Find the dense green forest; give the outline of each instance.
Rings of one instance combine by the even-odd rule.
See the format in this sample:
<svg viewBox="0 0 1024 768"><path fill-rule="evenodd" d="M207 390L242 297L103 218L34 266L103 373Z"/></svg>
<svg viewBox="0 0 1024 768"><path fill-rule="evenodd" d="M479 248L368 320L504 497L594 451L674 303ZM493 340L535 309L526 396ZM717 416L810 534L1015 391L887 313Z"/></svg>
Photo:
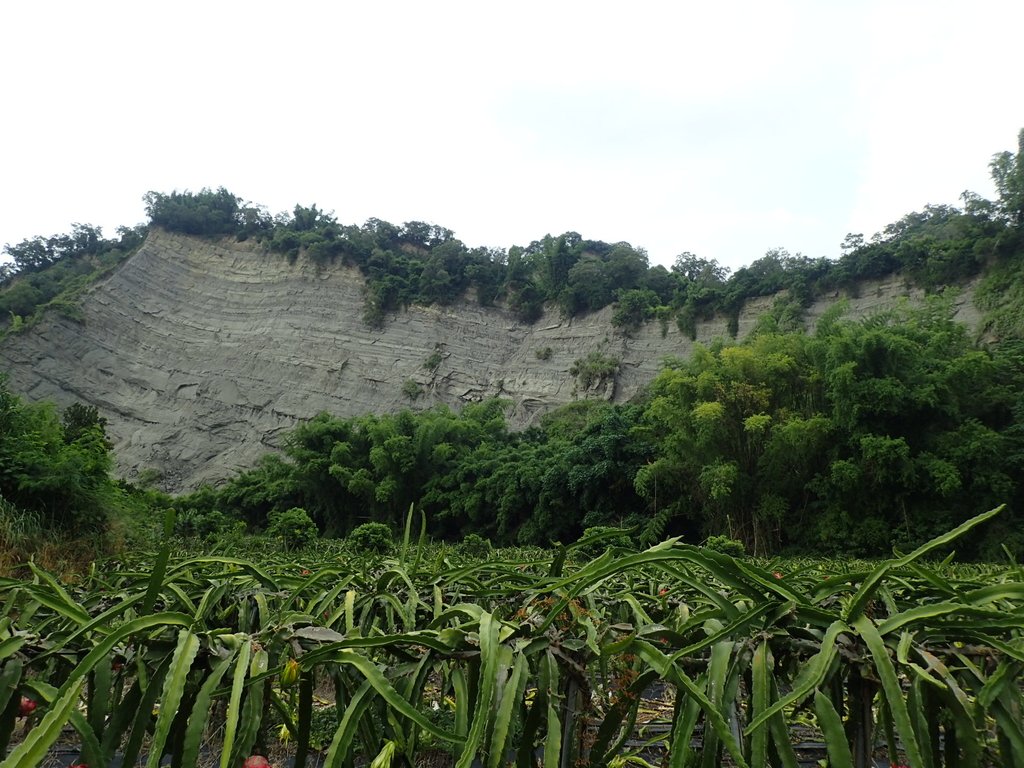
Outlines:
<svg viewBox="0 0 1024 768"><path fill-rule="evenodd" d="M671 533L695 542L716 534L741 540L750 552L819 551L874 555L919 543L985 509L1006 501L1019 510L1024 454L1024 345L1008 343L987 351L972 344L964 327L952 321L949 298L936 297L920 308L905 307L861 321L826 316L814 334L763 330L742 343L699 347L689 360L670 361L642 401L622 406L583 400L547 415L540 426L519 433L507 430L500 400L471 405L456 414L445 408L341 419L323 413L290 433L283 451L217 489L205 488L178 503L200 517L219 511L261 528L274 510L305 508L326 535L343 535L356 525L371 520L398 527L410 504L426 512L430 533L452 540L475 532L500 543L539 544L573 540L590 526L637 526L640 541L654 542ZM997 556L1002 543L1024 553L1020 521L1011 511L986 539L968 542L975 555Z"/></svg>
<svg viewBox="0 0 1024 768"><path fill-rule="evenodd" d="M687 360L670 360L642 397L627 405L580 401L547 415L537 428L510 432L499 400L470 405L457 414L445 408L343 419L323 413L291 432L281 452L216 488L205 488L175 500L184 531L214 534L242 522L257 530L290 509L305 509L323 535L343 535L364 521L398 526L411 504L424 511L432 535L455 540L474 533L502 543L544 544L572 539L594 526L635 527L640 542L678 533L694 543L714 534L737 539L753 554L811 550L873 556L919 543L1002 501L1011 507L983 537L963 541L972 556L998 557L1001 545L1024 554L1021 519L1024 431L1024 130L1017 153L1001 152L991 164L999 200L964 194L962 208L939 205L908 215L869 240L850 234L837 260L811 259L777 250L730 275L718 264L684 252L670 269L650 266L642 249L587 240L572 232L503 251L467 248L447 229L411 221L400 228L379 220L346 227L314 206L275 217L224 190L146 195L151 226L201 236L253 239L291 259L340 260L359 267L367 278L366 320L375 324L409 303L449 303L472 292L481 303L504 302L528 322L553 302L568 316L615 303L614 321L625 333L654 318L690 331L699 317L723 312L734 318L747 297L780 294L775 306L748 339L699 346ZM106 512L128 492L113 481L102 421L94 409L69 409L61 419L51 406L25 404L0 384L0 502L6 527L26 516L68 530L103 528ZM103 240L99 229L77 224L72 235L35 238L5 249L15 262L4 270L0 306L13 331L46 307L73 313L75 293L141 244L146 228L121 229L117 240ZM840 305L809 333L802 331L802 310L816 295L896 272L933 290L923 307L899 307L863 320L845 319ZM938 291L985 270L977 298L987 317L979 341L952 320L952 291Z"/></svg>

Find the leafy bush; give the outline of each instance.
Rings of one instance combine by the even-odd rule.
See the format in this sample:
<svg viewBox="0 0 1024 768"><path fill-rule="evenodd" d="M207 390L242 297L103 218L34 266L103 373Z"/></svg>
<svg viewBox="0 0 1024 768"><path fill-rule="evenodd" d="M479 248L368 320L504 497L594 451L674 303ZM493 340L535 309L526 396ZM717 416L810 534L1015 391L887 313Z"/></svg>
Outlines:
<svg viewBox="0 0 1024 768"><path fill-rule="evenodd" d="M429 371L434 371L439 367L444 358L443 351L438 345L431 354L426 359L423 364L423 368Z"/></svg>
<svg viewBox="0 0 1024 768"><path fill-rule="evenodd" d="M535 355L538 360L546 361L550 359L553 353L553 350L550 346L542 348L535 349Z"/></svg>
<svg viewBox="0 0 1024 768"><path fill-rule="evenodd" d="M119 506L120 496L116 483L110 475L112 457L101 423L81 424L66 432L58 413L51 403L24 403L9 390L5 376L0 373L0 492L6 500L20 510L37 513L44 527L78 534L102 532L106 527L109 512Z"/></svg>
<svg viewBox="0 0 1024 768"><path fill-rule="evenodd" d="M383 553L389 551L393 544L393 538L391 530L386 524L375 522L370 522L359 525L349 534L347 539L354 549L363 552Z"/></svg>
<svg viewBox="0 0 1024 768"><path fill-rule="evenodd" d="M606 356L599 352L594 351L584 358L577 359L570 369L570 374L576 378L579 388L586 390L602 385L610 378L614 378L618 371L621 361L617 358Z"/></svg>
<svg viewBox="0 0 1024 768"><path fill-rule="evenodd" d="M306 511L302 508L294 507L284 511L272 511L268 517L269 525L266 533L276 538L280 539L286 549L296 549L306 546L316 540L318 536L318 529Z"/></svg>
<svg viewBox="0 0 1024 768"><path fill-rule="evenodd" d="M422 388L419 383L412 379L407 379L403 382L402 389L403 394L411 400L416 400L422 393Z"/></svg>
<svg viewBox="0 0 1024 768"><path fill-rule="evenodd" d="M193 537L207 539L229 531L233 526L233 520L218 510L199 510L195 508L189 508L182 511L177 515L174 527L174 533L180 536Z"/></svg>
<svg viewBox="0 0 1024 768"><path fill-rule="evenodd" d="M744 545L741 541L736 540L724 535L716 535L708 538L704 545L705 548L736 558L746 556L746 551Z"/></svg>
<svg viewBox="0 0 1024 768"><path fill-rule="evenodd" d="M469 557L476 558L487 558L493 550L493 546L489 539L475 533L471 533L465 536L460 546L462 553Z"/></svg>

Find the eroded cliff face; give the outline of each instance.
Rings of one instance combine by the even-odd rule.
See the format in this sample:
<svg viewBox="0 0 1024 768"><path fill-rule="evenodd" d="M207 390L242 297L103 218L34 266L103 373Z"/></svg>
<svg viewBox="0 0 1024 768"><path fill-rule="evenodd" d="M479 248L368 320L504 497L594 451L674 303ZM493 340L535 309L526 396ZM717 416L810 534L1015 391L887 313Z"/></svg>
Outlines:
<svg viewBox="0 0 1024 768"><path fill-rule="evenodd" d="M520 324L510 312L465 301L450 307L412 307L388 318L381 329L368 328L363 321L362 277L356 269L339 265L317 266L300 259L296 264L247 244L210 242L154 231L136 255L84 296L81 323L51 313L29 332L10 335L0 343L0 368L9 372L11 388L33 399L50 399L62 406L78 401L97 406L106 419L121 473L131 479L147 468L158 471L165 490L182 491L250 467L298 422L324 410L343 417L446 403L453 407L497 395L510 401L509 420L513 426L527 426L545 412L579 397L603 397L618 403L631 399L656 375L665 356L688 356L694 343L671 322L665 329L655 321L628 338L611 326L611 308L579 318L564 319L553 309L532 326ZM862 315L918 293L895 280L862 286L858 296L849 298L849 315ZM582 393L570 372L573 362L595 351L622 361L617 376ZM740 316L739 336L747 334L774 299L751 301ZM727 333L725 318L698 324L697 341L708 342ZM959 297L960 318L977 325L970 285ZM811 325L839 296L816 303L806 314Z"/></svg>

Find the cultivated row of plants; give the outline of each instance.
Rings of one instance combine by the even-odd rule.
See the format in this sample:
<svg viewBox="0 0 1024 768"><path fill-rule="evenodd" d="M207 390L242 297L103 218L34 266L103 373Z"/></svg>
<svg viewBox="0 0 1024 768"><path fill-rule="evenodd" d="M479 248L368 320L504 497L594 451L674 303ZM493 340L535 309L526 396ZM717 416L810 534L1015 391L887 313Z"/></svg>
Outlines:
<svg viewBox="0 0 1024 768"><path fill-rule="evenodd" d="M998 513L993 509L908 554L878 563L871 570L813 563L786 572L775 562L749 562L671 539L639 553L612 547L595 559L576 562L576 552L618 535L610 530L542 558L519 562L436 556L409 534L391 557L345 554L272 557L261 563L225 557L171 557L169 545L148 561L96 568L77 584L65 584L33 565L30 579L0 581L0 747L7 755L2 768L38 766L61 738L79 746L81 763L97 768L115 760L157 768L168 754L172 768L212 763L235 768L255 754L289 754L303 768L313 747L324 749L326 766L410 765L430 754L462 767L612 765L662 758L669 766L797 766L802 757L792 738L801 731L824 743L831 766L867 766L877 757L916 767L1024 765L1024 701L1018 679L1024 660L1024 572L1019 568L953 570L929 559L960 535Z"/></svg>

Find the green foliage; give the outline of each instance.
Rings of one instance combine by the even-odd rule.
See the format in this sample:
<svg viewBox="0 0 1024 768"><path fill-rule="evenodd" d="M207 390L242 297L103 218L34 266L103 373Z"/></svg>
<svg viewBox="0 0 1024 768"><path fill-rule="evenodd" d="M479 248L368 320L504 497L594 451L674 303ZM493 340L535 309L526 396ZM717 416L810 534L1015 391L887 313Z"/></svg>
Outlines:
<svg viewBox="0 0 1024 768"><path fill-rule="evenodd" d="M110 474L112 461L102 423L94 411L86 408L71 408L64 424L51 404L25 404L8 390L5 378L0 376L0 495L17 508L38 516L44 526L71 532L100 531L104 529L110 510L119 504L120 494Z"/></svg>
<svg viewBox="0 0 1024 768"><path fill-rule="evenodd" d="M995 155L990 165L991 174L999 196L997 207L1000 214L1018 227L1024 226L1024 128L1018 133L1018 149L1016 155L1009 152L1002 152Z"/></svg>
<svg viewBox="0 0 1024 768"><path fill-rule="evenodd" d="M1015 340L1024 339L1024 269L1022 269L1022 259L1024 252L1023 247L1017 257L1004 260L992 266L986 273L980 282L975 293L975 301L978 307L984 311L982 332L999 340Z"/></svg>
<svg viewBox="0 0 1024 768"><path fill-rule="evenodd" d="M493 546L490 540L476 533L469 533L463 539L460 545L460 550L468 557L479 559L487 558L493 550Z"/></svg>
<svg viewBox="0 0 1024 768"><path fill-rule="evenodd" d="M62 417L63 436L66 443L73 443L86 435L91 431L97 431L104 436L107 423L106 419L100 416L98 410L95 406L89 406L79 403L73 403L64 410Z"/></svg>
<svg viewBox="0 0 1024 768"><path fill-rule="evenodd" d="M363 552L385 553L391 550L394 544L391 528L380 522L368 522L355 527L348 535L347 540L356 551Z"/></svg>
<svg viewBox="0 0 1024 768"><path fill-rule="evenodd" d="M441 345L437 345L432 353L426 359L423 364L423 368L432 372L436 370L444 360L444 353Z"/></svg>
<svg viewBox="0 0 1024 768"><path fill-rule="evenodd" d="M724 535L715 535L708 538L703 545L707 549L736 558L745 557L746 551L743 542L736 540Z"/></svg>
<svg viewBox="0 0 1024 768"><path fill-rule="evenodd" d="M776 331L798 328L804 308L816 297L858 290L859 282L901 273L907 280L930 289L960 282L977 274L984 265L1013 256L1021 244L1023 177L1020 152L996 154L990 166L1000 199L995 204L968 192L963 195L963 208L935 204L891 224L868 240L858 234L846 235L839 259L813 258L776 248L733 274L717 263L684 251L669 270L649 264L646 252L629 244L587 240L575 232L544 236L524 247L514 246L507 251L467 247L444 227L414 221L398 226L373 218L361 225L344 225L315 205L270 217L261 207L245 204L225 189L165 194L150 192L145 199L153 225L191 234L253 238L293 261L302 254L319 265L339 260L359 268L367 282L364 320L377 327L392 313L411 304L452 304L473 288L481 305L491 305L503 299L521 321L533 324L548 306L557 306L567 318L601 309L614 302L613 323L628 335L656 315L666 331L673 315L681 331L695 339L697 322L722 314L728 319L730 334L735 337L740 309L750 298L783 294L788 298L773 310ZM27 314L17 309L39 304L31 286L18 289L0 313ZM44 241L19 248L17 259L25 265L44 264L50 258Z"/></svg>
<svg viewBox="0 0 1024 768"><path fill-rule="evenodd" d="M312 708L311 715L310 734L309 738L311 748L318 750L326 750L330 745L335 733L340 725L337 706L332 704L327 706Z"/></svg>
<svg viewBox="0 0 1024 768"><path fill-rule="evenodd" d="M658 296L654 291L647 289L632 289L619 292L614 313L612 317L612 325L622 328L626 332L633 332L639 329L645 322L653 317L660 300Z"/></svg>
<svg viewBox="0 0 1024 768"><path fill-rule="evenodd" d="M39 513L20 509L0 495L0 551L4 556L0 564L6 568L28 559L44 539L46 531Z"/></svg>
<svg viewBox="0 0 1024 768"><path fill-rule="evenodd" d="M880 555L895 545L906 549L964 518L978 504L1011 503L1006 520L1018 521L1024 454L1024 356L1018 344L989 349L973 346L964 328L951 321L953 296L933 296L920 308L905 307L860 320L844 320L839 309L820 318L815 335L764 328L741 344L698 345L689 360L670 362L638 403L622 407L586 399L544 416L536 427L512 435L506 429L499 400L469 405L458 415L445 408L342 420L321 414L287 437L284 454L226 484L205 504L261 527L270 511L301 505L327 535L343 535L358 521L370 520L396 529L411 504L426 513L431 536L457 541L472 532L500 543L538 544L574 540L592 526L637 526L637 540L649 543L673 534L695 543L727 532L756 556L796 549ZM593 387L615 364L598 355L578 362L575 372ZM961 544L971 556L998 552L998 542L966 537ZM189 498L180 507L202 506Z"/></svg>
<svg viewBox="0 0 1024 768"><path fill-rule="evenodd" d="M635 548L630 531L618 527L603 525L589 526L583 531L579 539L574 546L574 550L582 559L590 559L598 557L609 548L631 550Z"/></svg>
<svg viewBox="0 0 1024 768"><path fill-rule="evenodd" d="M657 487L663 509L673 509L676 530L695 526L712 535L730 529L755 555L788 547L825 547L843 552L878 553L893 545L911 546L961 518L973 505L1015 498L1012 479L1020 472L1017 436L1007 419L1017 399L1005 385L1021 376L1017 355L1004 356L971 347L963 327L952 322L950 298L935 297L918 310L904 308L856 322L822 321L815 336L761 332L741 344L710 350L699 348L688 362L664 371L653 384L645 416L646 433L656 441L659 459L636 475L637 489L653 504Z"/></svg>
<svg viewBox="0 0 1024 768"><path fill-rule="evenodd" d="M189 508L181 511L176 515L174 529L176 535L209 540L229 532L235 528L236 521L217 510L199 510L195 508Z"/></svg>
<svg viewBox="0 0 1024 768"><path fill-rule="evenodd" d="M691 545L667 541L645 551L588 561L546 551L505 551L487 562L449 563L442 554L410 563L383 556L324 549L312 563L264 550L253 559L193 555L133 553L67 584L37 565L26 579L0 579L0 599L6 607L0 656L2 743L7 765L30 768L44 763L57 739L72 737L87 765L137 764L144 748L148 765L195 766L206 749L230 767L271 746L276 762L307 766L310 748L326 748L324 766L414 766L438 759L465 765L534 765L540 751L544 765L704 764L797 765L796 739L802 758L837 764L1020 765L1024 696L1016 682L1021 596L1019 569L932 564L926 559L992 519L998 509L974 517L907 554L875 563L781 560L740 562ZM23 695L39 706L10 743Z"/></svg>
<svg viewBox="0 0 1024 768"><path fill-rule="evenodd" d="M358 266L367 279L366 317L376 323L411 302L451 303L475 286L480 301L501 301L528 322L555 305L568 315L600 309L616 298L615 322L627 333L653 317L695 337L699 322L725 311L734 327L741 307L752 296L776 296L771 309L745 343L696 348L689 360L672 363L637 404L618 408L593 402L546 415L534 429L509 434L499 401L470 405L459 415L443 409L341 420L321 415L289 434L283 452L220 487L191 494L177 506L203 516L218 512L264 529L273 511L301 507L326 535L344 535L359 519L397 527L411 503L428 514L431 535L457 541L472 532L501 543L542 544L573 540L593 525L635 525L645 542L676 533L693 542L730 530L755 554L810 547L874 554L911 545L964 518L975 504L1010 501L1009 521L1019 515L1024 457L1024 358L1019 347L1022 238L1013 210L1019 157L1007 154L992 166L1001 198L997 205L965 194L962 208L931 206L902 218L871 239L849 235L835 263L774 249L736 274L687 252L669 270L649 266L641 248L591 241L569 231L502 252L466 248L449 230L415 221L397 226L378 220L347 227L313 204L273 218L222 190L148 196L154 224L182 231L253 238L288 257ZM55 426L55 411L17 402L9 431L0 434L4 497L18 509L50 519L85 519L121 500L103 482L111 463L98 414L76 413ZM0 310L29 324L46 304L74 315L81 290L142 239L141 230L123 231L119 242L102 240L97 229L77 226L71 235L30 240L7 249L19 268L3 270ZM973 276L984 264L993 268L977 292L987 316L986 339L999 338L999 347L978 347L950 319L952 297L936 296L921 310L900 309L856 322L824 315L813 336L798 332L809 300L851 288L860 280L901 270L907 279L931 287ZM573 363L576 390L598 390L616 379L618 360L597 351ZM998 541L963 540L973 555L997 550ZM402 386L409 399L418 399L423 387L411 379ZM434 371L444 357L440 348L424 364ZM15 440L15 428L34 433L33 439ZM542 360L554 354L547 347L534 352Z"/></svg>
<svg viewBox="0 0 1024 768"><path fill-rule="evenodd" d="M406 379L403 383L401 390L404 395L411 400L414 401L419 398L419 396L423 394L423 388L419 383L412 379Z"/></svg>
<svg viewBox="0 0 1024 768"><path fill-rule="evenodd" d="M590 353L586 357L577 359L570 368L569 372L576 380L576 384L578 388L585 391L602 387L609 381L613 382L619 368L620 362L618 358L607 356L599 352L595 351Z"/></svg>
<svg viewBox="0 0 1024 768"><path fill-rule="evenodd" d="M293 507L283 511L277 510L271 512L268 516L268 523L267 534L281 541L286 550L300 549L310 544L317 539L319 533L316 525L304 508Z"/></svg>
<svg viewBox="0 0 1024 768"><path fill-rule="evenodd" d="M545 361L549 360L553 353L553 349L549 346L547 347L539 348L535 350L535 356L538 360Z"/></svg>
<svg viewBox="0 0 1024 768"><path fill-rule="evenodd" d="M221 187L215 191L205 188L196 193L186 191L167 194L151 191L144 196L146 211L152 224L167 230L193 235L206 236L236 235L243 222L240 199Z"/></svg>
<svg viewBox="0 0 1024 768"><path fill-rule="evenodd" d="M51 308L77 323L82 321L79 297L90 284L121 262L141 244L146 232L144 227L118 229L119 239L103 239L100 228L88 225L74 224L71 233L27 239L16 245L5 245L4 252L13 259L13 267L0 270L0 323L9 322L8 331L17 332L31 326L44 309Z"/></svg>

